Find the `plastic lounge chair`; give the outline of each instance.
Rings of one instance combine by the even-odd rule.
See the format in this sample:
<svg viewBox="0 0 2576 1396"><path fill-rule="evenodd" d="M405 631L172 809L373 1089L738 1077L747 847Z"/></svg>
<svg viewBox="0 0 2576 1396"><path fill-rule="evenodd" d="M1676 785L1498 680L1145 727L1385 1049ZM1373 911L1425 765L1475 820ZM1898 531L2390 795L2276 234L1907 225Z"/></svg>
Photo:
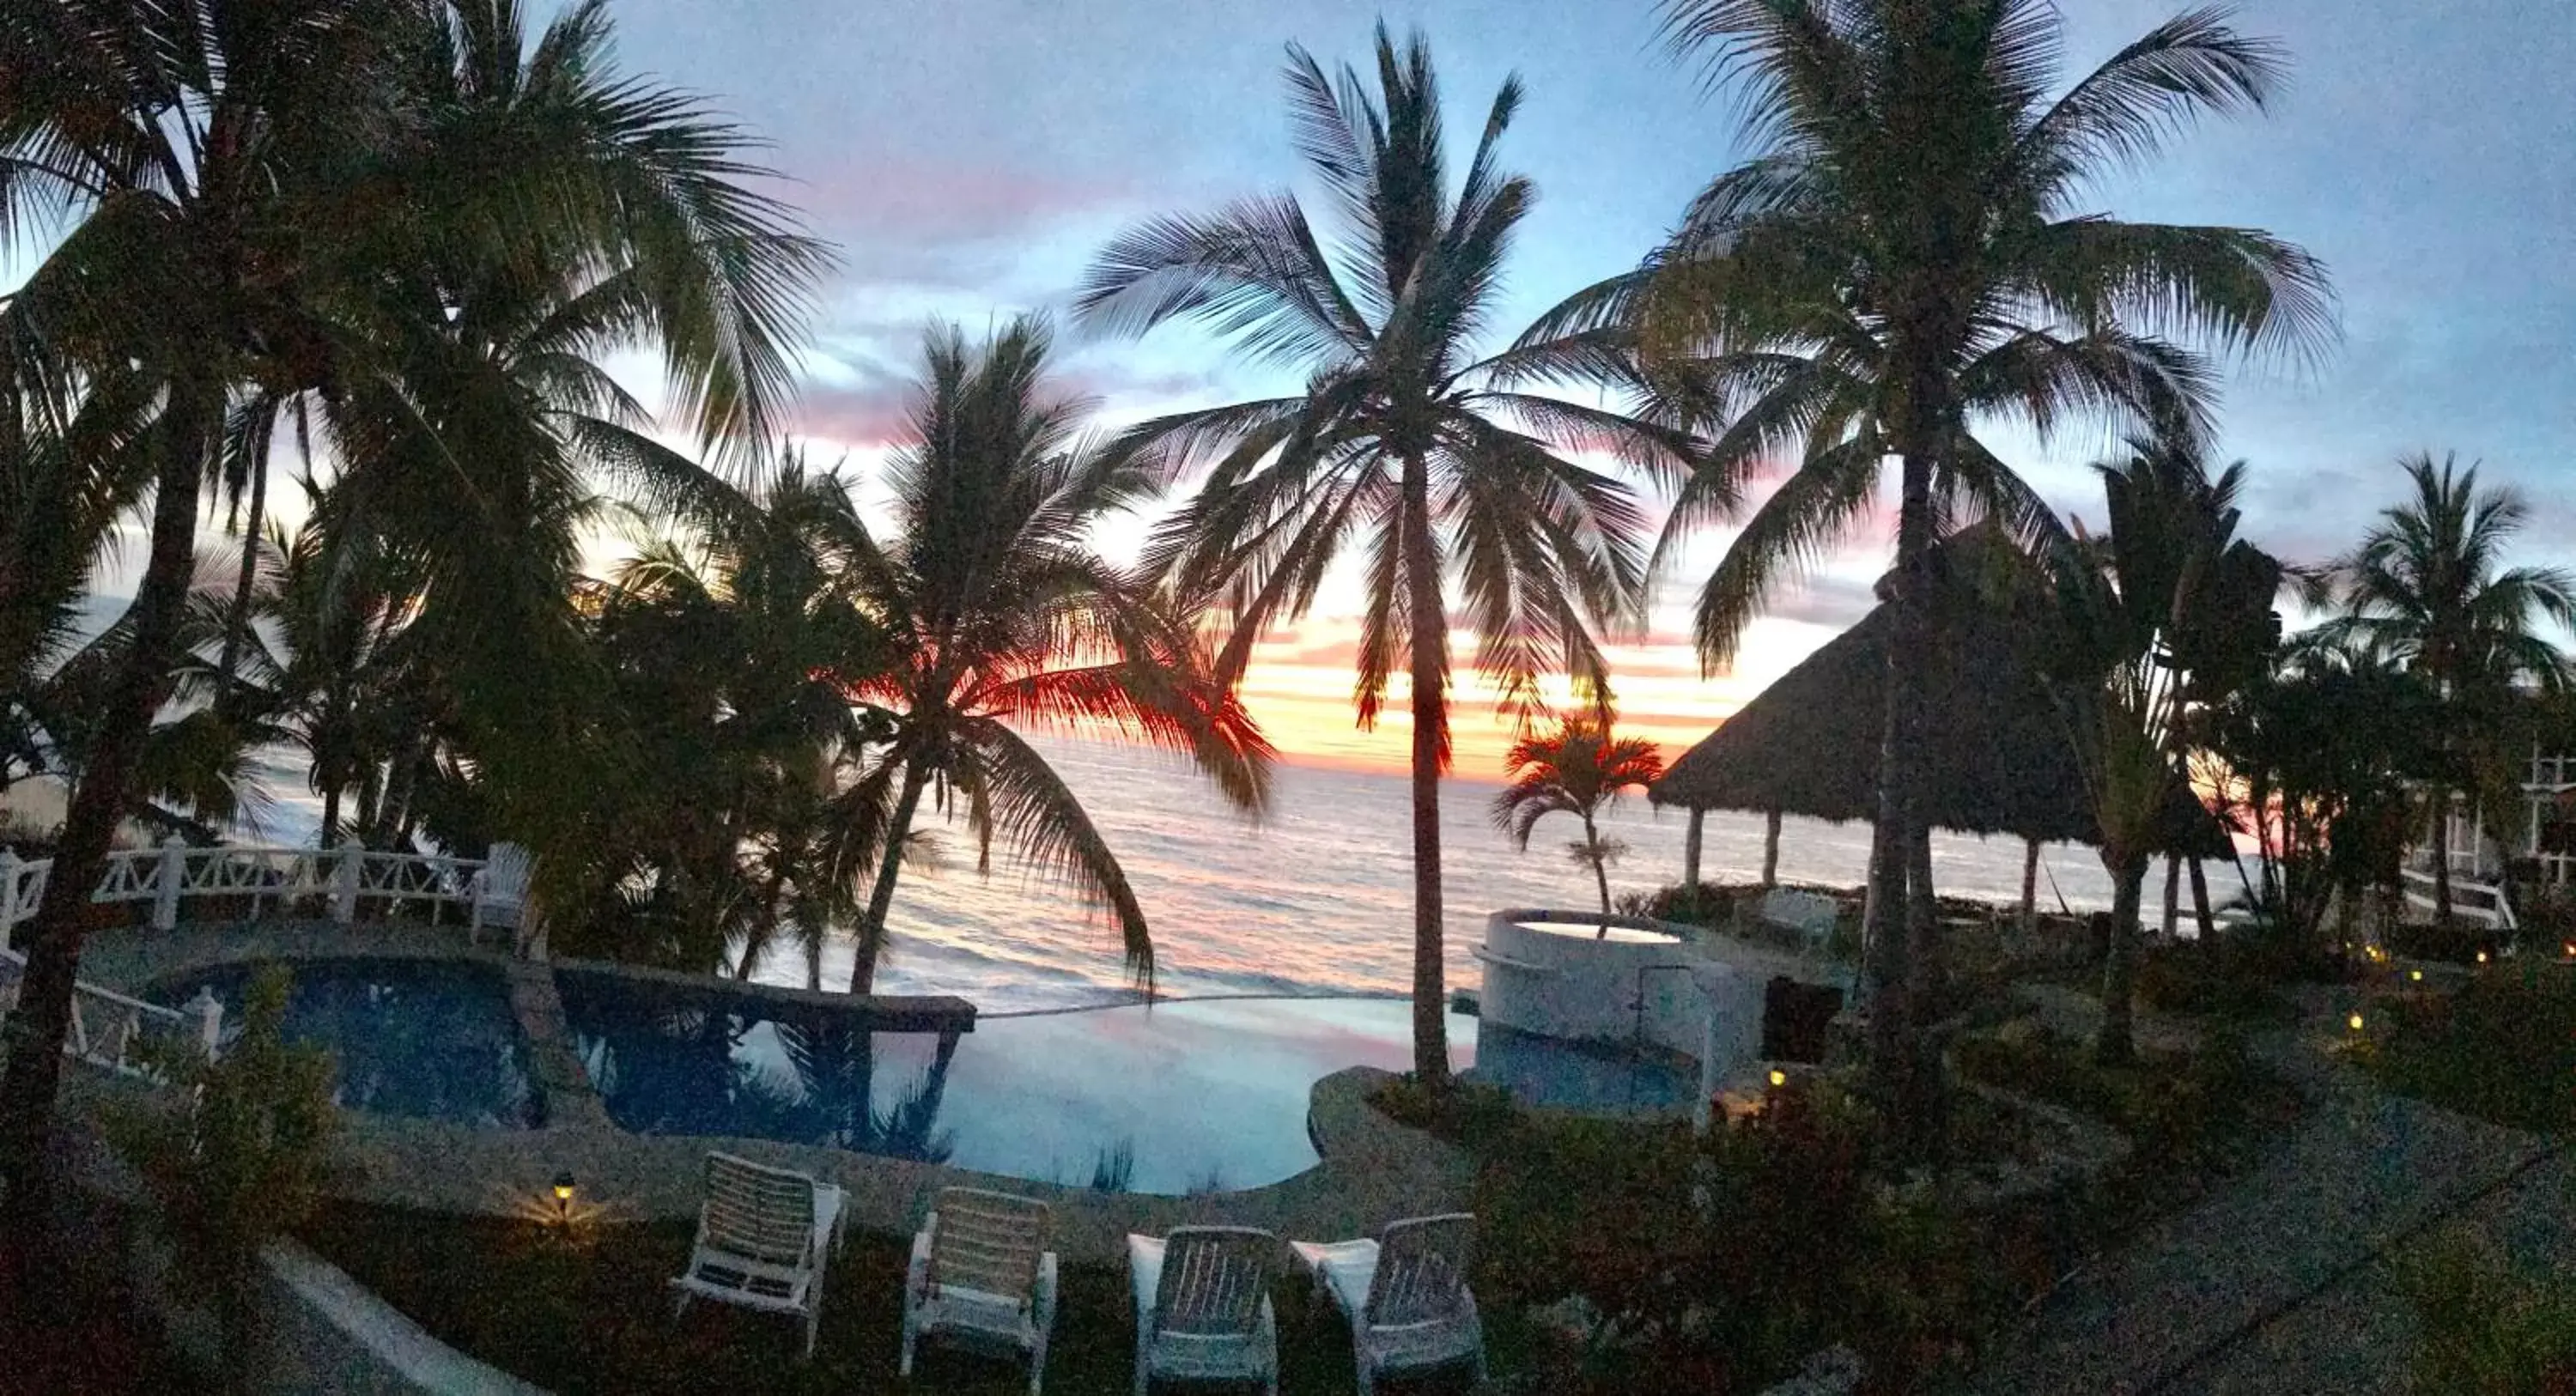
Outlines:
<svg viewBox="0 0 2576 1396"><path fill-rule="evenodd" d="M523 930L526 897L532 874L532 857L524 847L507 842L491 844L485 865L471 876L468 887L470 903L469 940L479 940L481 930L487 925Z"/></svg>
<svg viewBox="0 0 2576 1396"><path fill-rule="evenodd" d="M795 1171L770 1167L721 1152L707 1155L705 1191L692 1252L683 1275L672 1280L675 1316L697 1297L761 1311L801 1316L805 1327L804 1355L810 1359L815 1344L826 1264L837 1244L846 1195L844 1190Z"/></svg>
<svg viewBox="0 0 2576 1396"><path fill-rule="evenodd" d="M1162 1240L1131 1234L1127 1238L1136 1326L1135 1393L1145 1396L1153 1379L1258 1381L1271 1396L1277 1396L1279 1368L1275 1313L1267 1292L1279 1255L1279 1241L1270 1233L1248 1227L1176 1227Z"/></svg>
<svg viewBox="0 0 2576 1396"><path fill-rule="evenodd" d="M948 1188L938 1194L936 1204L913 1241L904 1299L900 1372L910 1376L918 1340L934 1334L950 1334L1007 1345L1030 1354L1030 1396L1039 1396L1057 1297L1057 1256L1046 1248L1052 1222L1048 1206L1032 1199L976 1189Z"/></svg>
<svg viewBox="0 0 2576 1396"><path fill-rule="evenodd" d="M1382 1373L1469 1361L1480 1384L1485 1378L1485 1364L1480 1319L1467 1280L1473 1261L1474 1218L1467 1214L1447 1214L1389 1223L1377 1239L1324 1243L1292 1242L1290 1250L1346 1315L1352 1327L1358 1393L1369 1396Z"/></svg>

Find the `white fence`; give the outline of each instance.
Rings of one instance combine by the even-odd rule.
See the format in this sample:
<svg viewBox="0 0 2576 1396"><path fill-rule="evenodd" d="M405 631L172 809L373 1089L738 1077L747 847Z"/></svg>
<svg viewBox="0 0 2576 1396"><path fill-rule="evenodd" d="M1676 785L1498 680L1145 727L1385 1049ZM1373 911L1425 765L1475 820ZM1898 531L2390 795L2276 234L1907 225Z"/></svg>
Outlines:
<svg viewBox="0 0 2576 1396"><path fill-rule="evenodd" d="M322 903L333 921L354 922L363 902L373 900L398 913L410 905L454 905L471 910L482 860L371 851L349 842L336 850L216 846L195 848L174 837L158 848L114 852L91 901L102 904L149 903L151 926L175 929L185 898L248 899L244 919L255 919L264 906L306 899ZM221 1036L221 1006L206 992L179 1009L153 1005L86 982L76 984L66 1054L133 1075L149 1071L149 1052L140 1050L147 1039L166 1038L212 1054ZM25 958L11 948L14 927L34 919L50 878L51 860L23 861L0 849L0 1017L16 1009Z"/></svg>
<svg viewBox="0 0 2576 1396"><path fill-rule="evenodd" d="M2517 920L2507 895L2500 885L2463 879L2455 873L2451 882L2452 914L2457 917L2479 921L2491 929L2510 932L2518 930ZM2401 870L2404 895L2409 905L2428 914L2437 911L2436 875L2426 867L2408 866Z"/></svg>
<svg viewBox="0 0 2576 1396"><path fill-rule="evenodd" d="M176 927L185 898L247 898L246 919L256 918L267 905L303 899L324 903L331 920L354 922L362 902L379 901L396 913L412 905L470 907L482 861L436 855L371 851L349 842L334 850L271 847L191 846L174 837L157 848L112 852L93 903L151 903L150 924L161 930ZM34 918L52 867L50 861L23 862L0 850L0 951L9 948L14 927Z"/></svg>
<svg viewBox="0 0 2576 1396"><path fill-rule="evenodd" d="M148 1003L95 985L76 981L64 1051L72 1057L128 1074L152 1075L156 1065L147 1043L156 1040L211 1056L219 1048L222 1029L222 1006L209 991L203 989L188 1003L176 1008ZM23 955L0 949L0 1018L16 1009L24 968Z"/></svg>

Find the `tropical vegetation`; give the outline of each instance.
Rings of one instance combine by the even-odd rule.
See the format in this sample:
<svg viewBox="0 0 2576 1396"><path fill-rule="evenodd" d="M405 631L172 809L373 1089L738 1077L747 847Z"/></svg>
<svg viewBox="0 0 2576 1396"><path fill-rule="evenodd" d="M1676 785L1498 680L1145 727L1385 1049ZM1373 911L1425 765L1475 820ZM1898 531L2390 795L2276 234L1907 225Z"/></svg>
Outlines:
<svg viewBox="0 0 2576 1396"><path fill-rule="evenodd" d="M1594 717L1562 719L1551 734L1523 736L1505 754L1505 785L1492 802L1492 821L1525 853L1539 820L1552 813L1572 814L1581 822L1581 837L1568 843L1567 852L1575 864L1592 872L1599 895L1605 937L1612 908L1607 869L1628 851L1624 842L1603 835L1596 822L1627 790L1642 790L1661 777L1664 764L1654 743L1642 739L1613 737L1608 721Z"/></svg>
<svg viewBox="0 0 2576 1396"><path fill-rule="evenodd" d="M1407 729L1413 1073L1376 1104L1462 1144L1477 1174L1501 1342L1544 1344L1530 1306L1594 1304L1564 1388L1769 1381L1825 1341L1859 1344L1884 1382L1951 1375L2014 1285L1981 1250L2095 1235L2061 1216L1935 1206L1953 1155L2033 1146L1992 1098L2007 1089L2113 1123L2152 1169L2227 1167L2278 1096L2234 1032L2291 976L2350 981L2411 936L2456 954L2465 988L2371 982L2350 1056L2389 1088L2516 1127L2564 1132L2576 996L2546 959L2472 971L2510 932L2454 927L2453 811L2512 823L2517 763L2568 723L2576 577L2512 560L2533 505L2450 456L2404 457L2402 494L2346 553L2312 569L2246 535L2251 468L2215 465L2225 361L2312 357L2336 332L2325 269L2267 231L2122 222L2090 197L2200 118L2260 112L2284 79L2284 55L2211 9L2171 18L2070 83L2048 0L1666 0L1671 46L1739 99L1748 158L1714 177L1638 264L1503 335L1504 285L1537 188L1501 163L1522 90L1508 79L1454 143L1427 40L1378 30L1369 62L1334 70L1292 45L1285 71L1299 188L1136 224L1098 253L1069 310L1095 336L1211 334L1236 369L1294 376L1276 395L1104 424L1042 314L926 331L905 422L876 473L808 456L788 414L828 251L805 234L746 133L700 98L621 69L602 0L533 25L516 0L64 0L0 14L0 237L30 250L0 325L0 788L43 776L71 790L41 907L14 935L0 1092L0 1308L19 1305L49 1209L50 1126L97 876L127 826L203 843L262 828L282 760L316 797L323 845L537 853L536 917L566 952L870 994L900 949L895 899L952 857L1034 871L1103 915L1139 990L1157 986L1155 913L1049 747L1064 733L1109 734L1176 754L1246 821L1269 810L1275 754L1241 689L1259 645L1356 582L1355 719ZM1609 927L1612 806L1663 773L1652 743L1615 736L1611 650L1708 531L1732 535L1694 594L1689 644L1711 672L1735 661L1756 618L1834 549L1873 537L1892 483L1895 555L1861 978L1861 1092L1827 1064L1714 1130L1542 1118L1449 1077L1441 809L1470 667L1515 733L1489 816L1520 850L1558 814ZM1951 975L1922 792L1933 587L1947 578L2029 638L2114 896L2053 1004L2099 1015L2089 1059L1992 979ZM422 1237L418 1218L367 1214L342 1258L484 1344L573 1385L711 1370L693 1342L593 1315L657 1310L679 1232L621 1226L588 1258L499 1222ZM263 984L229 1058L171 1069L196 1101L188 1128L138 1146L157 1199L207 1234L223 1285L316 1188L324 1068L277 1040L283 988ZM664 1079L675 1128L767 1110L781 1137L936 1162L948 1057L883 1101L868 1031L782 1023L775 1068L735 1060L745 1023L698 1013L694 1058L603 1040L595 1069ZM2430 1297L2438 1364L2563 1372L2562 1303L2518 1292L2505 1336ZM2244 905L2191 943L2152 944L2140 913L2153 858L2202 874L2233 861ZM2006 440L2053 452L2076 427L2119 432L2089 529L2006 464ZM2189 1055L2138 1042L2135 1001L2199 1012L2209 1036ZM534 1318L449 1282L499 1255ZM1114 1333L1115 1285L1079 1274L1069 1310ZM1736 888L1695 887L1638 904L1732 914ZM667 379L651 408L611 370L642 349ZM836 1274L846 1294L897 1272L892 1252ZM1115 1368L1096 1331L1067 1345L1074 1370ZM2410 878L2430 876L2432 929L2411 928Z"/></svg>
<svg viewBox="0 0 2576 1396"><path fill-rule="evenodd" d="M1361 725L1374 725L1400 673L1410 717L1416 1075L1429 1082L1447 1077L1439 798L1451 751L1452 609L1475 637L1473 662L1507 709L1532 714L1544 703L1543 677L1561 670L1580 701L1600 701L1610 689L1601 631L1631 619L1640 604L1648 520L1628 485L1572 454L1575 445L1665 474L1694 458L1699 444L1623 368L1616 335L1530 335L1509 346L1485 345L1516 230L1537 197L1533 184L1502 169L1497 148L1521 101L1516 78L1498 91L1453 190L1436 75L1424 38L1398 43L1380 27L1372 76L1346 66L1337 78L1292 45L1287 75L1296 145L1334 218L1328 238L1289 193L1252 198L1211 214L1166 216L1125 232L1102 251L1076 302L1085 321L1105 331L1141 332L1173 319L1191 319L1228 338L1247 361L1304 368L1304 392L1157 417L1131 429L1113 449L1171 483L1195 477L1194 493L1159 529L1148 559L1191 604L1225 610L1233 630L1219 672L1236 678L1263 632L1306 613L1336 559L1356 556L1365 589L1355 697ZM1607 377L1636 393L1632 412L1526 391L1529 384Z"/></svg>
<svg viewBox="0 0 2576 1396"><path fill-rule="evenodd" d="M1946 521L1983 513L2035 546L2059 532L2055 516L1979 435L2013 425L2042 435L2087 417L2196 442L2212 430L2216 371L2190 344L2295 357L2322 347L2333 332L2333 302L2323 266L2297 246L2257 229L2124 222L2089 205L2104 174L2148 159L2199 116L2259 112L2284 77L2280 50L2203 8L2158 25L2070 84L2060 81L2064 16L2046 0L1971 5L1882 0L1827 6L1769 0L1672 0L1663 11L1675 49L1734 92L1753 155L1712 179L1642 268L1582 292L1542 320L1524 345L1624 329L1672 404L1716 430L1664 525L1667 542L1724 522L1738 532L1698 595L1694 635L1705 664L1724 665L1775 588L1861 528L1878 502L1884 462L1898 465L1893 645L1866 945L1875 1092L1905 1134L1931 1118L1938 1073L1911 1002L1939 982L1937 918L1913 797L1933 549ZM1756 480L1783 463L1789 478L1757 500Z"/></svg>

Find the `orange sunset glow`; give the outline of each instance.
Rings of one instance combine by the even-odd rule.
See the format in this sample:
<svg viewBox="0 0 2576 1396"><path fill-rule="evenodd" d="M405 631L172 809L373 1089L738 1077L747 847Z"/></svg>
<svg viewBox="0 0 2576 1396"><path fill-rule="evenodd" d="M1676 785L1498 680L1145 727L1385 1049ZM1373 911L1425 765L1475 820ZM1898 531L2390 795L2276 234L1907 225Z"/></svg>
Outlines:
<svg viewBox="0 0 2576 1396"><path fill-rule="evenodd" d="M1406 681L1398 675L1374 731L1358 728L1353 694L1357 622L1333 617L1313 617L1262 641L1243 682L1244 699L1284 758L1306 764L1395 772L1408 768L1410 729ZM1685 636L1660 632L1643 640L1609 647L1620 733L1655 740L1669 762L1834 633L1829 627L1775 619L1756 624L1734 669L1706 678ZM1490 689L1462 663L1453 692L1454 772L1470 779L1498 780L1513 733L1510 719L1497 711ZM1571 687L1558 675L1547 685L1550 705L1571 707ZM1473 636L1461 633L1452 639L1457 655L1470 654Z"/></svg>

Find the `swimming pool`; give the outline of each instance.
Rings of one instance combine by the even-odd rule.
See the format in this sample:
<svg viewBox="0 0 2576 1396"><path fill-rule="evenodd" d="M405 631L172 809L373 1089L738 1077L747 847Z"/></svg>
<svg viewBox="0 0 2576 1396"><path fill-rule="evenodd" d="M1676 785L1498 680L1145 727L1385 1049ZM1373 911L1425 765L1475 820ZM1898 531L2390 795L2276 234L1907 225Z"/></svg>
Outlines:
<svg viewBox="0 0 2576 1396"><path fill-rule="evenodd" d="M1278 1182L1318 1162L1305 1128L1309 1093L1318 1078L1357 1064L1400 1070L1410 1065L1410 1006L1399 1000L1329 999L1208 1000L981 1018L942 1066L934 1033L859 1032L853 1013L812 1014L762 998L677 1003L618 976L560 968L556 979L577 1050L613 1121L635 1133L729 1135L828 1146L1100 1190L1168 1194L1242 1189ZM1463 1067L1475 1051L1475 1019L1452 1015L1452 1058Z"/></svg>
<svg viewBox="0 0 2576 1396"><path fill-rule="evenodd" d="M864 1031L865 1013L735 992L722 980L682 988L596 969L558 966L554 972L570 1042L615 1125L634 1134L756 1138L845 1149L1105 1191L1169 1194L1247 1189L1281 1181L1318 1163L1305 1123L1313 1083L1346 1067L1410 1068L1410 1005L1401 999L1214 999L981 1018L943 1063L935 1032ZM545 1116L504 978L487 965L416 959L323 958L296 962L287 1025L290 1037L331 1047L339 1059L338 1103L351 1109L513 1130L540 1126ZM1452 1065L1504 1082L1526 1101L1579 1108L1667 1108L1688 1098L1678 1073L1495 1029L1482 1044L1476 1018L1449 1016ZM176 1004L205 986L224 1002L232 1029L251 968L236 965L163 983L153 996Z"/></svg>
<svg viewBox="0 0 2576 1396"><path fill-rule="evenodd" d="M530 1129L542 1122L542 1103L529 1078L526 1039L508 1002L506 982L488 966L448 961L349 958L296 963L283 1026L288 1039L331 1049L337 1063L336 1103L350 1109L388 1116L439 1119L497 1129ZM223 1005L226 1042L239 1033L244 992L257 967L237 964L161 984L152 996L168 1004L183 1003L205 988Z"/></svg>

